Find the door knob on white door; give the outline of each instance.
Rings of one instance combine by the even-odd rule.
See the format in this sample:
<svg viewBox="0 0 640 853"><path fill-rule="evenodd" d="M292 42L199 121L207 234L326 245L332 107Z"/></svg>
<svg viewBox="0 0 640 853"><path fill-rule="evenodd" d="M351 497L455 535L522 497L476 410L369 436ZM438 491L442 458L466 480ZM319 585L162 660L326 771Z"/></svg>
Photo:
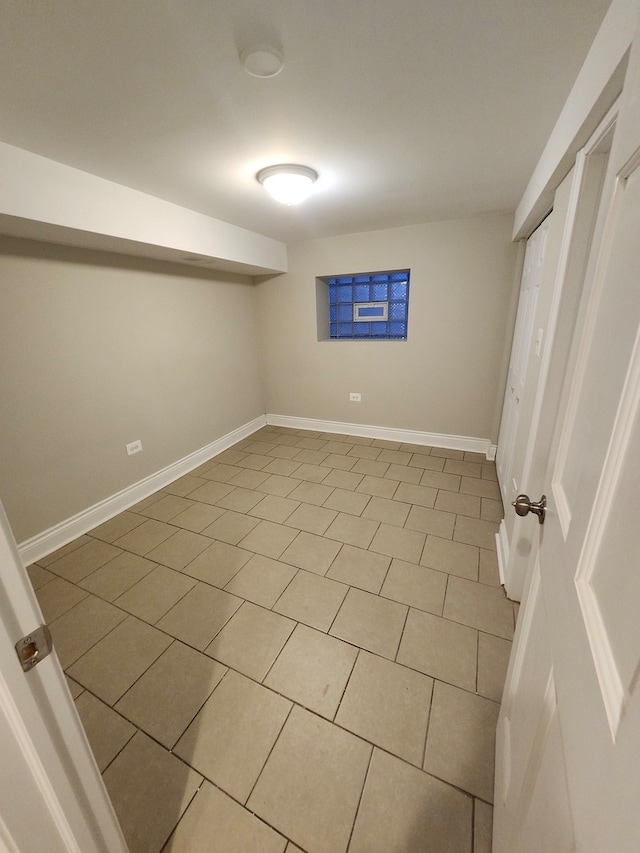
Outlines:
<svg viewBox="0 0 640 853"><path fill-rule="evenodd" d="M544 523L546 511L546 497L544 494L539 501L531 501L526 494L521 494L516 497L512 504L516 512L520 516L525 516L530 512L537 515L540 524Z"/></svg>

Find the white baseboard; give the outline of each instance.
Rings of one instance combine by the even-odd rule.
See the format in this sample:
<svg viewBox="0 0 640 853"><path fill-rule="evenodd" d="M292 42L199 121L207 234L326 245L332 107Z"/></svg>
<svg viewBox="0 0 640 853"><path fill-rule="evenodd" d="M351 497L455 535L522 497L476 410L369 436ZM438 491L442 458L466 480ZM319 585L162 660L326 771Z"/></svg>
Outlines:
<svg viewBox="0 0 640 853"><path fill-rule="evenodd" d="M510 548L507 533L506 525L504 519L500 523L499 529L496 535L496 540L497 556L499 575L501 584L505 586L506 572L506 568L508 564Z"/></svg>
<svg viewBox="0 0 640 853"><path fill-rule="evenodd" d="M19 544L18 551L24 564L27 565L54 551L100 524L106 521L196 468L261 428L267 423L265 416L261 415L257 418L223 436L215 441L136 483L84 510L72 517Z"/></svg>
<svg viewBox="0 0 640 853"><path fill-rule="evenodd" d="M266 422L270 425L331 433L335 433L428 446L481 453L489 460L495 459L496 446L491 444L489 439L408 430L321 420L271 414L266 414Z"/></svg>

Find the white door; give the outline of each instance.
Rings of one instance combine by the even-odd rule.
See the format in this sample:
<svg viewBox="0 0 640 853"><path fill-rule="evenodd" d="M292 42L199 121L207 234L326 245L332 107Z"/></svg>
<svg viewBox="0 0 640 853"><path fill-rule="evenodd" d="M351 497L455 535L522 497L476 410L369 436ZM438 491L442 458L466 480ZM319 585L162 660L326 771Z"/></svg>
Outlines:
<svg viewBox="0 0 640 853"><path fill-rule="evenodd" d="M609 165L616 184L610 201L601 212L603 228L600 249L589 262L577 328L561 398L544 487L549 504L543 527L532 514L527 519L539 532L539 548L517 633L499 720L496 779L494 853L571 853L637 853L640 849L640 426L640 109L640 40L636 36Z"/></svg>
<svg viewBox="0 0 640 853"><path fill-rule="evenodd" d="M56 655L52 653L28 672L24 672L14 647L16 642L42 624L42 617L26 573L20 562L6 517L0 503L0 751L2 766L0 773L0 849L16 853L69 853L126 853L127 848L87 742Z"/></svg>
<svg viewBox="0 0 640 853"><path fill-rule="evenodd" d="M525 253L514 334L497 449L496 463L499 481L503 488L503 499L506 503L510 497L515 444L519 423L521 402L524 396L527 367L531 350L537 300L542 279L551 214L536 230L528 240Z"/></svg>

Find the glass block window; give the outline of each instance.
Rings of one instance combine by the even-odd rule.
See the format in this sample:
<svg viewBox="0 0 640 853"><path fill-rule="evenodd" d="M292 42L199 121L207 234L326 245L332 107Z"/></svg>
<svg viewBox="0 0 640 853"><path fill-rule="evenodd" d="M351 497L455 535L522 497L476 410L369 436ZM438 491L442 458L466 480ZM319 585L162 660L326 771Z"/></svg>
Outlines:
<svg viewBox="0 0 640 853"><path fill-rule="evenodd" d="M374 339L407 340L410 270L332 277L324 280L328 286L329 302L329 323L331 339Z"/></svg>

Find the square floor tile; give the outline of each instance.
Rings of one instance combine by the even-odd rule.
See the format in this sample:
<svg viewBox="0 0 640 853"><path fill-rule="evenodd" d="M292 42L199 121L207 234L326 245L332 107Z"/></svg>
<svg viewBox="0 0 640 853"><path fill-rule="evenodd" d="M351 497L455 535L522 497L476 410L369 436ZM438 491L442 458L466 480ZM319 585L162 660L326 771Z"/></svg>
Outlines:
<svg viewBox="0 0 640 853"><path fill-rule="evenodd" d="M493 522L500 522L504 516L504 510L501 500L495 500L487 498L481 498L481 519Z"/></svg>
<svg viewBox="0 0 640 853"><path fill-rule="evenodd" d="M429 534L419 563L424 566L474 581L478 580L478 569L479 551L477 547L457 542Z"/></svg>
<svg viewBox="0 0 640 853"><path fill-rule="evenodd" d="M175 516L172 520L172 524L184 529L199 533L224 514L225 510L219 507L212 505L194 501L189 508Z"/></svg>
<svg viewBox="0 0 640 853"><path fill-rule="evenodd" d="M125 694L116 705L117 710L170 750L193 719L227 671L225 666L177 641L173 642Z"/></svg>
<svg viewBox="0 0 640 853"><path fill-rule="evenodd" d="M336 517L337 512L311 504L303 503L287 518L286 524L291 527L311 533L322 535Z"/></svg>
<svg viewBox="0 0 640 853"><path fill-rule="evenodd" d="M185 573L193 577L220 588L224 587L254 555L250 552L224 542L216 541L185 567Z"/></svg>
<svg viewBox="0 0 640 853"><path fill-rule="evenodd" d="M309 452L301 451L296 454L296 461L303 463L299 465L294 474L297 479L319 483L323 481L329 473L329 469L318 464L310 463L307 460L299 458ZM325 459L328 454L320 453L321 461Z"/></svg>
<svg viewBox="0 0 640 853"><path fill-rule="evenodd" d="M472 691L476 689L477 634L475 630L428 613L410 609L397 657L397 661L438 679Z"/></svg>
<svg viewBox="0 0 640 853"><path fill-rule="evenodd" d="M357 649L350 645L299 623L265 679L264 684L307 708L330 719L334 716L356 659Z"/></svg>
<svg viewBox="0 0 640 853"><path fill-rule="evenodd" d="M142 524L146 519L142 516L132 512L125 511L112 518L90 531L91 537L108 542L112 542Z"/></svg>
<svg viewBox="0 0 640 853"><path fill-rule="evenodd" d="M259 471L243 468L228 481L231 485L253 490L263 483L265 480L269 478L270 474L263 471Z"/></svg>
<svg viewBox="0 0 640 853"><path fill-rule="evenodd" d="M311 450L302 448L293 458L296 460L311 466L319 466L325 460L328 455L325 451Z"/></svg>
<svg viewBox="0 0 640 853"><path fill-rule="evenodd" d="M474 808L474 848L473 853L492 853L493 810L492 806L478 799L475 799Z"/></svg>
<svg viewBox="0 0 640 853"><path fill-rule="evenodd" d="M384 477L389 467L389 463L380 462L376 460L372 460L363 458L359 458L358 460L351 470L351 472L366 475L380 477Z"/></svg>
<svg viewBox="0 0 640 853"><path fill-rule="evenodd" d="M202 777L143 733L138 732L108 767L103 778L128 846L131 853L158 853L193 797L201 783Z"/></svg>
<svg viewBox="0 0 640 853"><path fill-rule="evenodd" d="M271 607L277 600L296 574L296 570L293 566L256 554L243 567L224 587L227 591L264 607Z"/></svg>
<svg viewBox="0 0 640 853"><path fill-rule="evenodd" d="M472 835L472 802L470 797L435 778L378 749L374 750L348 853L428 853L471 853Z"/></svg>
<svg viewBox="0 0 640 853"><path fill-rule="evenodd" d="M349 455L359 458L372 460L376 460L381 455L382 451L380 448L369 445L356 445L349 451Z"/></svg>
<svg viewBox="0 0 640 853"><path fill-rule="evenodd" d="M333 488L323 484L307 482L302 482L290 493L289 497L294 500L319 506L323 504L332 493Z"/></svg>
<svg viewBox="0 0 640 853"><path fill-rule="evenodd" d="M216 502L218 506L237 512L247 513L258 503L264 499L264 494L251 489L247 489L238 487L233 489L230 493Z"/></svg>
<svg viewBox="0 0 640 853"><path fill-rule="evenodd" d="M187 530L177 530L174 534L146 555L148 559L177 570L181 570L208 547L211 543L209 538Z"/></svg>
<svg viewBox="0 0 640 853"><path fill-rule="evenodd" d="M460 487L461 477L457 475L441 472L424 470L420 480L420 485L432 487L438 489L444 489L451 492L458 492Z"/></svg>
<svg viewBox="0 0 640 853"><path fill-rule="evenodd" d="M425 534L392 526L388 524L380 524L378 529L369 547L373 551L410 562L419 563L426 538Z"/></svg>
<svg viewBox="0 0 640 853"><path fill-rule="evenodd" d="M237 545L260 521L244 514L231 511L226 511L223 515L202 531L203 534L220 541L233 545Z"/></svg>
<svg viewBox="0 0 640 853"><path fill-rule="evenodd" d="M343 545L341 543L319 536L305 532L301 532L281 556L280 560L292 565L321 575L325 574Z"/></svg>
<svg viewBox="0 0 640 853"><path fill-rule="evenodd" d="M123 551L119 556L107 563L80 582L81 587L109 601L113 601L152 571L156 567L156 563L132 553Z"/></svg>
<svg viewBox="0 0 640 853"><path fill-rule="evenodd" d="M160 629L167 632L191 646L203 651L215 636L231 617L242 603L242 600L228 593L203 583L198 582L195 587L182 598L157 624Z"/></svg>
<svg viewBox="0 0 640 853"><path fill-rule="evenodd" d="M155 520L148 520L141 525L135 528L118 539L116 543L119 547L137 554L145 557L147 553L174 534L176 533L176 528L164 522Z"/></svg>
<svg viewBox="0 0 640 853"><path fill-rule="evenodd" d="M214 481L218 483L227 483L237 475L241 469L238 468L231 464L219 463L215 463L207 465L202 472L202 477L209 481Z"/></svg>
<svg viewBox="0 0 640 853"><path fill-rule="evenodd" d="M325 531L325 535L329 538L337 540L361 548L368 548L380 524L372 519L366 519L344 513L340 513Z"/></svg>
<svg viewBox="0 0 640 853"><path fill-rule="evenodd" d="M440 490L436 499L435 508L443 511L476 518L480 518L480 498L475 496L451 491Z"/></svg>
<svg viewBox="0 0 640 853"><path fill-rule="evenodd" d="M328 722L296 706L292 712L248 802L249 808L309 853L345 853L353 824L371 753L371 746Z"/></svg>
<svg viewBox="0 0 640 853"><path fill-rule="evenodd" d="M509 640L513 639L514 628L512 603L505 596L503 589L472 582L459 577L451 577L448 584L443 614L447 618Z"/></svg>
<svg viewBox="0 0 640 853"><path fill-rule="evenodd" d="M435 682L434 693L428 735L424 769L441 779L488 802L493 803L495 734L499 710L497 703L447 684Z"/></svg>
<svg viewBox="0 0 640 853"><path fill-rule="evenodd" d="M284 853L287 840L221 791L205 781L182 818L167 846L163 849L163 853L215 853Z"/></svg>
<svg viewBox="0 0 640 853"><path fill-rule="evenodd" d="M457 515L456 524L453 537L455 541L462 542L495 551L496 547L495 537L498 531L498 524L493 522Z"/></svg>
<svg viewBox="0 0 640 853"><path fill-rule="evenodd" d="M323 631L327 631L331 625L347 593L348 587L343 584L300 569L273 608L277 612Z"/></svg>
<svg viewBox="0 0 640 853"><path fill-rule="evenodd" d="M385 474L385 478L396 482L403 482L415 484L419 484L422 476L422 470L404 465L390 464Z"/></svg>
<svg viewBox="0 0 640 853"><path fill-rule="evenodd" d="M447 583L447 575L415 564L393 559L380 593L382 596L418 609L441 615L444 603L445 592Z"/></svg>
<svg viewBox="0 0 640 853"><path fill-rule="evenodd" d="M443 538L448 539L452 538L455 523L455 515L451 513L414 505L412 506L404 525L406 529L417 531L426 534L431 534Z"/></svg>
<svg viewBox="0 0 640 853"><path fill-rule="evenodd" d="M90 539L89 541L58 559L48 564L49 571L71 582L77 583L121 553L121 549L111 544L94 539Z"/></svg>
<svg viewBox="0 0 640 853"><path fill-rule="evenodd" d="M336 723L418 767L422 766L433 684L433 679L379 656L361 650L336 715Z"/></svg>
<svg viewBox="0 0 640 853"><path fill-rule="evenodd" d="M444 469L445 472L473 478L481 478L482 467L481 464L474 462L463 461L452 459L447 459Z"/></svg>
<svg viewBox="0 0 640 853"><path fill-rule="evenodd" d="M332 626L330 634L362 648L391 659L395 658L408 610L406 606L351 587Z"/></svg>
<svg viewBox="0 0 640 853"><path fill-rule="evenodd" d="M298 530L268 521L260 521L256 527L239 543L242 548L276 559L280 557L284 550L288 547L298 534Z"/></svg>
<svg viewBox="0 0 640 853"><path fill-rule="evenodd" d="M422 453L414 453L410 462L409 466L424 470L443 471L445 462L444 458L429 455L425 455Z"/></svg>
<svg viewBox="0 0 640 853"><path fill-rule="evenodd" d="M364 518L369 518L392 525L403 527L412 506L401 502L401 501L378 497L372 497L362 514Z"/></svg>
<svg viewBox="0 0 640 853"><path fill-rule="evenodd" d="M500 500L501 496L500 489L498 483L492 480L471 478L472 477L461 477L460 492L475 495L482 497L487 497L496 500Z"/></svg>
<svg viewBox="0 0 640 853"><path fill-rule="evenodd" d="M355 490L363 480L363 474L345 470L333 468L323 481L323 485L339 488L346 490Z"/></svg>
<svg viewBox="0 0 640 853"><path fill-rule="evenodd" d="M134 617L129 616L106 636L98 642L68 669L69 675L108 704L113 705L124 693L161 654L171 644L171 639L157 629Z"/></svg>
<svg viewBox="0 0 640 853"><path fill-rule="evenodd" d="M291 477L300 465L300 463L292 461L288 459L276 458L262 469L262 473L267 473L276 477L287 478ZM286 496L298 483L292 483L288 491L283 493L279 491L273 491L271 487L266 488L262 488L262 483L258 490L267 491L276 494L283 494Z"/></svg>
<svg viewBox="0 0 640 853"><path fill-rule="evenodd" d="M68 555L82 546L93 541L88 535L82 535L56 550L40 558L38 558L37 563L40 567L47 567L63 557Z"/></svg>
<svg viewBox="0 0 640 853"><path fill-rule="evenodd" d="M206 654L242 673L258 681L262 680L280 652L294 629L296 622L247 601L235 613L206 649Z"/></svg>
<svg viewBox="0 0 640 853"><path fill-rule="evenodd" d="M357 462L357 458L349 456L345 454L332 453L320 464L324 466L342 471L350 471Z"/></svg>
<svg viewBox="0 0 640 853"><path fill-rule="evenodd" d="M161 521L168 522L175 516L181 512L189 508L191 501L185 498L171 494L164 495L147 507L139 510L141 515Z"/></svg>
<svg viewBox="0 0 640 853"><path fill-rule="evenodd" d="M290 702L238 673L229 671L177 744L174 752L243 804L249 795L282 728L291 708Z"/></svg>
<svg viewBox="0 0 640 853"><path fill-rule="evenodd" d="M204 478L192 475L184 475L163 488L164 492L175 495L185 497L187 496L197 488L206 483L206 479Z"/></svg>
<svg viewBox="0 0 640 853"><path fill-rule="evenodd" d="M481 583L493 586L501 586L496 552L480 548L479 551L480 555L479 568L479 581Z"/></svg>
<svg viewBox="0 0 640 853"><path fill-rule="evenodd" d="M324 504L325 507L340 512L348 513L353 515L360 516L371 499L369 495L364 494L345 489L335 488Z"/></svg>
<svg viewBox="0 0 640 853"><path fill-rule="evenodd" d="M56 575L34 563L26 567L27 572L34 591L36 591L49 582L56 578Z"/></svg>
<svg viewBox="0 0 640 853"><path fill-rule="evenodd" d="M54 647L63 668L67 668L117 625L127 617L123 611L92 595L89 595L72 608L60 616L49 625L53 638Z"/></svg>
<svg viewBox="0 0 640 853"><path fill-rule="evenodd" d="M430 487L403 482L398 487L394 496L395 500L402 501L406 503L418 505L430 508L434 507L435 502L437 495L437 490Z"/></svg>
<svg viewBox="0 0 640 853"><path fill-rule="evenodd" d="M274 460L264 471L268 471L274 466L281 470L281 473L271 473L255 490L276 496L285 497L289 496L300 484L301 480L293 478L287 475L296 470L299 464L283 460Z"/></svg>
<svg viewBox="0 0 640 853"><path fill-rule="evenodd" d="M249 514L255 517L279 523L283 523L300 504L299 501L286 498L274 495L262 496L260 501L249 511Z"/></svg>
<svg viewBox="0 0 640 853"><path fill-rule="evenodd" d="M501 702L512 645L510 641L479 631L477 693L496 702Z"/></svg>
<svg viewBox="0 0 640 853"><path fill-rule="evenodd" d="M97 764L100 771L104 772L106 768L136 732L136 728L107 705L85 690L75 701L75 703Z"/></svg>
<svg viewBox="0 0 640 853"><path fill-rule="evenodd" d="M55 575L53 580L42 587L37 592L37 598L46 623L53 621L78 603L89 594L85 590Z"/></svg>
<svg viewBox="0 0 640 853"><path fill-rule="evenodd" d="M216 504L228 494L234 490L234 486L219 482L210 481L194 490L189 496L191 500L197 501L210 504Z"/></svg>
<svg viewBox="0 0 640 853"><path fill-rule="evenodd" d="M195 580L171 569L162 566L158 566L132 587L116 599L116 604L144 621L154 624L196 585Z"/></svg>
<svg viewBox="0 0 640 853"><path fill-rule="evenodd" d="M325 576L374 593L379 593L391 562L391 558L349 545L344 545Z"/></svg>
<svg viewBox="0 0 640 853"><path fill-rule="evenodd" d="M397 482L393 480L366 475L362 479L356 490L365 494L388 499L392 498L397 488Z"/></svg>

